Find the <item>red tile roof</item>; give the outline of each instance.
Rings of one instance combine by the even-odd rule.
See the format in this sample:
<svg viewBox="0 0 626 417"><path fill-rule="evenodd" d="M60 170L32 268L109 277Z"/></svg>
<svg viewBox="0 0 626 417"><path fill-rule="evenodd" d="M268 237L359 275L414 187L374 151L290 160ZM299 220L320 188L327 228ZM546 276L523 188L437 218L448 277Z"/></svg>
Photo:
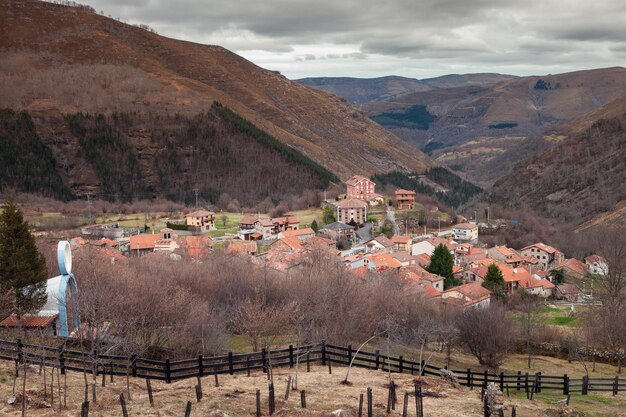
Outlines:
<svg viewBox="0 0 626 417"><path fill-rule="evenodd" d="M374 182L365 177L360 175L355 175L346 181L347 186L348 185L352 185L353 186L364 180L367 180L373 183Z"/></svg>
<svg viewBox="0 0 626 417"><path fill-rule="evenodd" d="M551 268L553 270L557 270L562 268L571 270L573 272L583 276L587 274L588 270L588 266L584 263L575 258L567 259Z"/></svg>
<svg viewBox="0 0 626 417"><path fill-rule="evenodd" d="M491 291L483 287L480 283L476 282L470 283L454 287L444 291L444 294L455 292L457 292L461 294L468 299L474 302L487 298L491 295Z"/></svg>
<svg viewBox="0 0 626 417"><path fill-rule="evenodd" d="M130 250L154 249L157 241L163 237L159 234L144 234L142 235L134 235L129 237L130 243Z"/></svg>
<svg viewBox="0 0 626 417"><path fill-rule="evenodd" d="M23 316L19 322L15 315L10 315L0 322L0 327L15 327L38 328L44 328L49 326L54 323L58 316L57 314L50 316L35 316L31 315L27 316Z"/></svg>
<svg viewBox="0 0 626 417"><path fill-rule="evenodd" d="M477 225L468 223L461 223L453 226L453 229L473 229L478 227Z"/></svg>
<svg viewBox="0 0 626 417"><path fill-rule="evenodd" d="M399 268L402 266L400 262L395 259L390 255L385 253L381 253L377 254L372 254L367 257L375 264L377 268Z"/></svg>
<svg viewBox="0 0 626 417"><path fill-rule="evenodd" d="M355 208L359 209L367 207L367 203L361 200L353 198L349 198L351 199L347 199L343 200L337 204L338 207L342 209L351 209Z"/></svg>
<svg viewBox="0 0 626 417"><path fill-rule="evenodd" d="M396 196L397 195L404 194L412 195L416 195L415 191L407 190L403 189L399 189L395 191Z"/></svg>
<svg viewBox="0 0 626 417"><path fill-rule="evenodd" d="M185 215L185 217L205 217L215 215L215 214L216 213L205 210L201 209L202 210L197 210L188 214Z"/></svg>
<svg viewBox="0 0 626 417"><path fill-rule="evenodd" d="M558 252L560 252L558 250L552 247L541 242L539 242L532 245L527 246L521 249L523 251L534 247L551 254Z"/></svg>
<svg viewBox="0 0 626 417"><path fill-rule="evenodd" d="M394 235L391 239L392 242L394 243L398 243L403 244L410 243L412 239L411 236L406 236Z"/></svg>
<svg viewBox="0 0 626 417"><path fill-rule="evenodd" d="M311 228L303 228L305 229L288 230L281 232L284 237L294 237L306 235L315 235L315 231Z"/></svg>

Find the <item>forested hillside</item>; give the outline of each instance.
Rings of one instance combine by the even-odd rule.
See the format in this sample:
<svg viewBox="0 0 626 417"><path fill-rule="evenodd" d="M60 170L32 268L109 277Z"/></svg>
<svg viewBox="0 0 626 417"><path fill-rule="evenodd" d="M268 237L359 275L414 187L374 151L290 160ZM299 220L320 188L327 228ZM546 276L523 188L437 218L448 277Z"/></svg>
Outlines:
<svg viewBox="0 0 626 417"><path fill-rule="evenodd" d="M15 112L9 109L0 109L0 192L6 189L18 189L25 192L36 193L64 200L73 199L73 193L63 182L59 174L56 159L48 146L41 140L36 131L32 120L27 112Z"/></svg>
<svg viewBox="0 0 626 417"><path fill-rule="evenodd" d="M36 118L34 124L27 112L15 113L9 110L1 111L2 123L0 138L3 142L10 141L15 146L2 146L2 184L20 191L33 192L65 199L90 193L93 198L124 201L158 197L189 203L195 200L194 189L198 189L201 201L216 203L223 197L222 205L233 203L235 208L256 206L262 203L268 207L293 199L303 198L307 194L324 188L338 177L297 151L285 145L222 105L215 103L207 112L191 117L176 114L156 115L140 113L114 113L110 115L74 113L53 120ZM55 154L63 161L68 160L68 165L58 163ZM20 152L16 152L18 139L22 139ZM305 204L315 204L315 198L310 198ZM36 134L35 127L39 127L41 138Z"/></svg>
<svg viewBox="0 0 626 417"><path fill-rule="evenodd" d="M535 211L543 216L578 225L597 216L607 215L621 206L626 199L626 107L626 97L608 104L590 115L596 120L589 126L589 116L583 116L571 123L572 130L579 130L586 124L586 128L537 155L530 161L518 164L511 173L495 183L492 195L492 201L504 202L513 207L527 208ZM612 222L623 222L625 217L612 218ZM567 132L568 126L562 129Z"/></svg>
<svg viewBox="0 0 626 417"><path fill-rule="evenodd" d="M265 69L219 46L197 44L163 37L143 28L123 23L96 13L88 7L75 7L32 0L0 0L0 108L24 109L37 114L40 126L55 127L48 122L60 115L82 113L110 115L114 112L158 115L166 118L170 115L179 114L191 119L208 111L214 101L220 102L286 146L292 148L344 180L355 174L367 175L394 170L421 172L434 165L431 159L416 148L391 134L338 97L306 87L288 79L276 71ZM78 163L68 156L65 161L69 166Z"/></svg>

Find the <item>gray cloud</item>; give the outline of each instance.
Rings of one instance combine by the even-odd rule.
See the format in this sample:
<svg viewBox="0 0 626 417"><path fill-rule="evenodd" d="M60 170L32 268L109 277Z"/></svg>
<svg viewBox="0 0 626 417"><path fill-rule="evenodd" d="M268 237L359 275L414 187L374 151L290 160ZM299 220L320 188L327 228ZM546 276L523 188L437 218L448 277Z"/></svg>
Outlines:
<svg viewBox="0 0 626 417"><path fill-rule="evenodd" d="M377 76L393 74L419 77L440 75L451 72L506 72L520 75L575 70L586 68L622 65L626 35L626 3L622 0L599 0L592 2L577 0L531 0L523 2L508 0L396 0L388 1L358 0L268 0L255 2L243 0L218 1L214 0L92 0L91 6L132 23L146 23L163 35L205 43L218 44L241 54L262 66L279 70L289 77L333 75Z"/></svg>

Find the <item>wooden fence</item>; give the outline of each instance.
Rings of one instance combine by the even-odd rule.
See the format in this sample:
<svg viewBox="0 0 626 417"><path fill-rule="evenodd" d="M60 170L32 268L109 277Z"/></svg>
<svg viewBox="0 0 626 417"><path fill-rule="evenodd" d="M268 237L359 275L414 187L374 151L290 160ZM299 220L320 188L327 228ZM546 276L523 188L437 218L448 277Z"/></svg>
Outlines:
<svg viewBox="0 0 626 417"><path fill-rule="evenodd" d="M28 344L0 339L0 360L9 360L18 363L27 363L58 367L63 375L67 370L81 372L110 374L171 382L184 379L223 374L232 374L260 370L266 373L273 367L309 366L313 364L351 365L356 367L400 373L421 374L431 376L440 376L441 367L409 359L402 356L394 357L375 352L355 351L352 346L342 347L324 343L295 347L291 345L287 348L249 353L230 353L219 356L203 356L182 360L155 360L132 356L98 355L94 358L88 352ZM573 393L610 392L614 395L626 391L626 378L592 378L585 376L581 378L572 378L567 375L545 375L540 372L533 374L519 372L515 373L495 373L466 370L451 370L457 377L461 385L469 387L482 387L491 382L496 383L503 390L522 390L527 393L539 393L545 390L557 390L568 396Z"/></svg>

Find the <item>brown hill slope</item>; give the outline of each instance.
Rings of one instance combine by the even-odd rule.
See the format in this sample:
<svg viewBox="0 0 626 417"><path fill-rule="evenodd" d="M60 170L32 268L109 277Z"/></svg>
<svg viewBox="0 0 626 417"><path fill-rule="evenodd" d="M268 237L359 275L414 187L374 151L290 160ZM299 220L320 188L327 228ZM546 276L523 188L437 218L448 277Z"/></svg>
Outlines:
<svg viewBox="0 0 626 417"><path fill-rule="evenodd" d="M550 130L576 117L591 111L626 94L626 68L616 67L553 75L517 78L490 86L470 87L415 93L384 102L366 104L362 107L366 113L397 135L430 151L438 161L468 174L469 178L486 185L492 182L505 173L518 161L523 160L534 147L547 144L527 145L526 140L534 136L541 138L546 130ZM420 120L428 123L415 123Z"/></svg>
<svg viewBox="0 0 626 417"><path fill-rule="evenodd" d="M513 78L514 76L492 73L477 73L475 74L451 74L433 78L423 79L418 79L394 76L370 78L334 77L313 77L295 80L302 84L343 97L352 104L362 104L374 101L388 100L411 93L429 91L441 89L471 86L479 86L492 84Z"/></svg>
<svg viewBox="0 0 626 417"><path fill-rule="evenodd" d="M623 224L626 220L624 205L626 201L626 127L626 96L612 102L589 114L578 118L562 128L563 132L579 132L570 138L564 140L529 161L518 164L512 172L495 183L491 198L497 202L508 201L511 205L531 209L562 222L568 222L575 226L590 221L589 225L606 222Z"/></svg>
<svg viewBox="0 0 626 417"><path fill-rule="evenodd" d="M29 0L1 0L0 5L0 83L3 93L0 97L0 107L25 108L44 116L56 112L77 112L140 111L154 113L179 113L191 116L209 109L214 100L219 101L285 143L295 148L344 179L355 173L368 174L393 170L422 171L433 165L432 161L418 150L369 120L341 99L290 81L278 73L263 69L223 48L169 39L139 28L121 23L81 8L63 6Z"/></svg>

